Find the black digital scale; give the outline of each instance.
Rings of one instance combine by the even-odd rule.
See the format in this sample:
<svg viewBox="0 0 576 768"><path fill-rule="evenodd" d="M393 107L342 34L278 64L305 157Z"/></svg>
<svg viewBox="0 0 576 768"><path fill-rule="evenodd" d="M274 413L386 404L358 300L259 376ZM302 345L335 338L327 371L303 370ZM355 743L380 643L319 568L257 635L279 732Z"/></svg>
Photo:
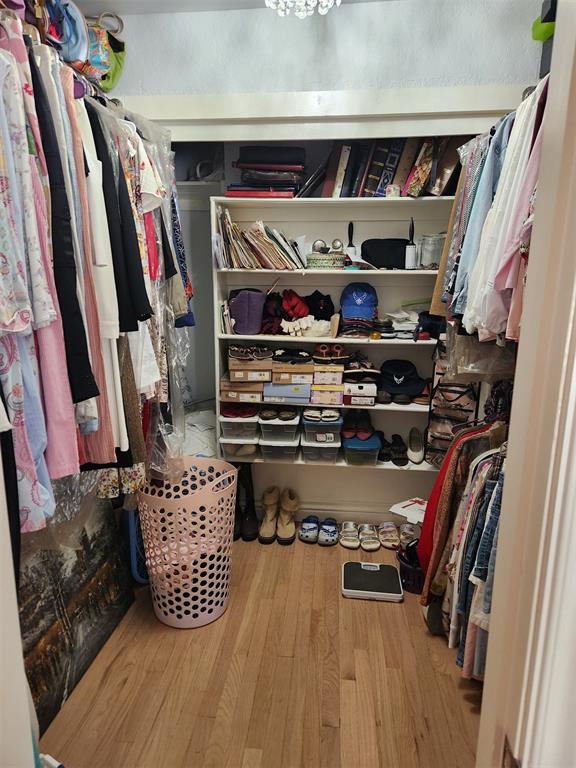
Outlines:
<svg viewBox="0 0 576 768"><path fill-rule="evenodd" d="M398 570L395 566L381 563L364 563L351 561L343 563L342 570L342 593L343 597L394 602L403 602L403 590Z"/></svg>

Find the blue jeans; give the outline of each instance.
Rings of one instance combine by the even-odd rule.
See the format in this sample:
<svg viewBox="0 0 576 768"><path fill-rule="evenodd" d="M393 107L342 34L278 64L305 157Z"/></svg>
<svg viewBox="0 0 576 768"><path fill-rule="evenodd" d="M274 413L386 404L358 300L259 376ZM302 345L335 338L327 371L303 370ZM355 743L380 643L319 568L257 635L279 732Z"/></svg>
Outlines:
<svg viewBox="0 0 576 768"><path fill-rule="evenodd" d="M499 529L499 522L496 529L491 553L488 568L488 572L485 589L483 605L483 609L485 613L491 613L491 608L494 579L494 574L497 550L497 544Z"/></svg>
<svg viewBox="0 0 576 768"><path fill-rule="evenodd" d="M493 546L495 532L498 524L501 508L502 496L504 480L504 475L501 471L496 486L494 493L494 498L490 510L490 514L484 529L479 546L476 561L476 565L473 571L473 575L482 581L486 581L488 573L488 568Z"/></svg>

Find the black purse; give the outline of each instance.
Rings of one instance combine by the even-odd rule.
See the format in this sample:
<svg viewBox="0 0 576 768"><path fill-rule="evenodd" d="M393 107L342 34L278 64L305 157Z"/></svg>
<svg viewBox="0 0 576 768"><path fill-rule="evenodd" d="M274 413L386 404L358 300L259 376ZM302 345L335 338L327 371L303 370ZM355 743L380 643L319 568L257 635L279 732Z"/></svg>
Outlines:
<svg viewBox="0 0 576 768"><path fill-rule="evenodd" d="M405 261L406 247L409 243L409 240L401 238L379 238L366 240L361 244L361 258L373 266L378 269L405 269Z"/></svg>

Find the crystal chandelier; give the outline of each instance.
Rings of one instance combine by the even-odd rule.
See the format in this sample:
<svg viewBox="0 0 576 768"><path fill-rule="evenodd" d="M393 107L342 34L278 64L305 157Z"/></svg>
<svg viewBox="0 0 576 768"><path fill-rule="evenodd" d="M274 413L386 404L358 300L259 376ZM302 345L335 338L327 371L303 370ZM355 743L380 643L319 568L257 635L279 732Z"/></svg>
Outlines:
<svg viewBox="0 0 576 768"><path fill-rule="evenodd" d="M340 6L342 0L264 0L267 7L277 11L278 15L283 17L289 15L292 11L299 18L305 18L312 15L317 10L320 15L325 15L334 6Z"/></svg>

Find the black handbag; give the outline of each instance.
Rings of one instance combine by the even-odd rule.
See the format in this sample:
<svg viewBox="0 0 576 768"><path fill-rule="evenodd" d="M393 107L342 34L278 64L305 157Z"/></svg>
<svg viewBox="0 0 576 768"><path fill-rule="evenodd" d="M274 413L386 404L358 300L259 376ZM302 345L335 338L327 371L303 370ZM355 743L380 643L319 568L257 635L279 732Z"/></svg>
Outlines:
<svg viewBox="0 0 576 768"><path fill-rule="evenodd" d="M370 239L363 242L361 248L361 258L378 269L405 269L405 261L406 247L409 243L409 240L401 238L383 238L379 239Z"/></svg>

